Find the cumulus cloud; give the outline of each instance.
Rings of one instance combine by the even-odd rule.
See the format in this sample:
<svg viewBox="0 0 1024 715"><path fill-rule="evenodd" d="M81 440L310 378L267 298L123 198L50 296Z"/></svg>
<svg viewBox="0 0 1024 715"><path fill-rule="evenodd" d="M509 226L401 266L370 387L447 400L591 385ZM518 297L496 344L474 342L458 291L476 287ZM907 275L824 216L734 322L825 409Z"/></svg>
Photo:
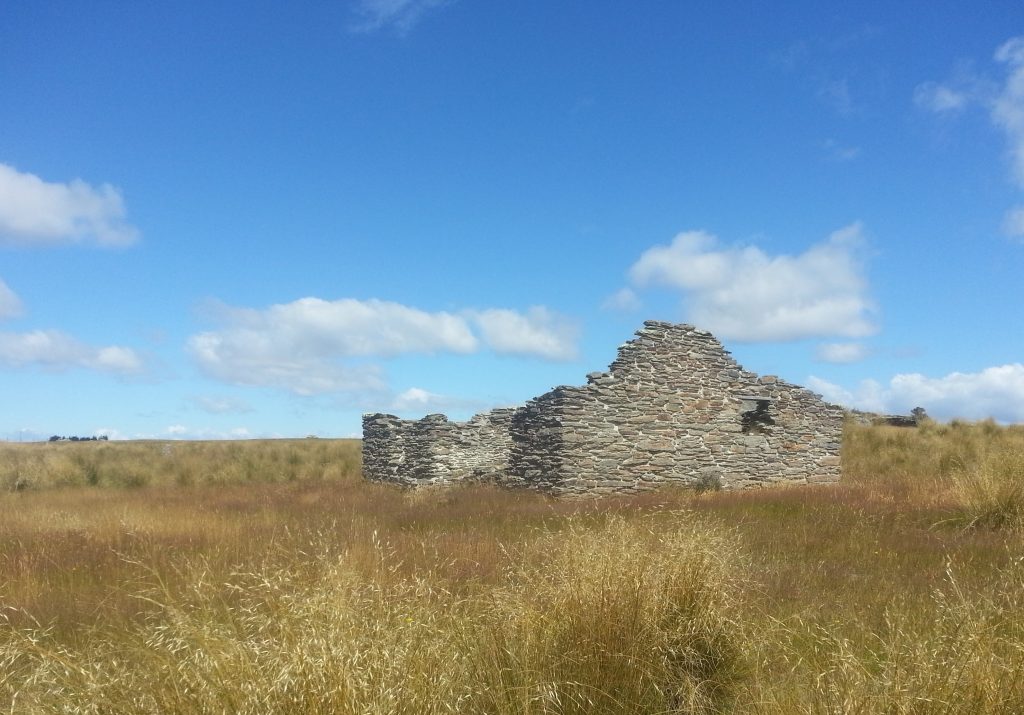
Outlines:
<svg viewBox="0 0 1024 715"><path fill-rule="evenodd" d="M372 32L391 27L400 37L408 34L420 21L426 13L452 3L455 0L360 0L355 7L355 20L350 28L355 32Z"/></svg>
<svg viewBox="0 0 1024 715"><path fill-rule="evenodd" d="M136 242L139 231L125 221L125 206L120 192L108 183L95 187L79 179L64 183L48 182L32 174L20 172L12 166L0 163L0 243L15 245L44 245L64 243L93 242L102 246L124 246Z"/></svg>
<svg viewBox="0 0 1024 715"><path fill-rule="evenodd" d="M469 354L477 349L479 343L462 317L448 312L429 312L388 301L344 299L329 301L309 296L290 303L273 305L263 310L214 304L211 310L213 317L231 326L220 337L244 341L247 347L260 351L280 351L269 342L278 342L285 354L299 356L328 354L347 357L370 356L391 356L405 353L445 351Z"/></svg>
<svg viewBox="0 0 1024 715"><path fill-rule="evenodd" d="M985 369L976 373L953 372L943 377L933 378L918 373L898 374L885 385L869 380L861 382L856 389L850 390L816 377L809 378L807 385L829 400L849 407L883 413L907 413L916 406L924 407L930 416L943 420L957 418L973 420L991 418L1004 422L1024 422L1024 364L1014 363Z"/></svg>
<svg viewBox="0 0 1024 715"><path fill-rule="evenodd" d="M525 314L509 309L493 309L466 312L481 333L485 343L496 353L503 354L536 356L552 360L574 360L577 356L576 342L579 335L578 326L569 319L541 306L533 306Z"/></svg>
<svg viewBox="0 0 1024 715"><path fill-rule="evenodd" d="M20 299L7 285L1 278L0 281L0 320L17 317L21 315L23 311L23 306Z"/></svg>
<svg viewBox="0 0 1024 715"><path fill-rule="evenodd" d="M533 308L525 314L510 310L467 311L463 313L429 312L389 301L344 299L329 302L318 298L304 298L291 303L275 305L263 310L216 305L211 314L224 325L221 329L199 333L188 339L187 350L203 372L229 383L283 388L300 395L335 393L378 392L386 391L382 368L369 360L414 353L445 353L468 354L479 350L483 342L496 352L562 359L574 349L564 320L544 308ZM473 326L480 332L482 339L474 333Z"/></svg>
<svg viewBox="0 0 1024 715"><path fill-rule="evenodd" d="M819 345L816 350L816 358L820 361L834 363L851 363L858 362L867 358L870 353L869 349L862 343L852 342L845 343L827 343Z"/></svg>
<svg viewBox="0 0 1024 715"><path fill-rule="evenodd" d="M413 387L397 395L393 403L393 408L400 410L423 409L437 401L441 396L420 388Z"/></svg>
<svg viewBox="0 0 1024 715"><path fill-rule="evenodd" d="M619 290L607 297L602 304L602 309L617 312L634 312L640 309L642 302L632 289L627 287Z"/></svg>
<svg viewBox="0 0 1024 715"><path fill-rule="evenodd" d="M118 346L94 347L81 342L71 336L56 330L38 330L24 333L0 333L0 365L17 368L28 367L38 367L49 370L64 370L72 368L83 368L120 375L132 375L142 373L145 364L138 353L129 348Z"/></svg>
<svg viewBox="0 0 1024 715"><path fill-rule="evenodd" d="M141 374L144 368L144 360L134 349L121 346L90 346L61 331L55 330L36 330L22 333L12 332L0 332L0 366L17 368L34 367L57 371L73 368L84 368L124 376ZM19 297L0 279L0 319L14 318L22 314L23 307Z"/></svg>
<svg viewBox="0 0 1024 715"><path fill-rule="evenodd" d="M273 334L250 330L229 329L221 332L206 332L190 337L186 348L202 371L211 377L233 384L282 388L303 396L337 392L379 391L385 388L381 368L373 365L344 365L335 363L336 356L329 351L318 354L288 354L286 345L273 343Z"/></svg>
<svg viewBox="0 0 1024 715"><path fill-rule="evenodd" d="M870 317L872 310L860 255L863 244L861 224L856 223L839 230L799 255L769 255L757 247L722 247L714 235L701 231L682 232L668 245L659 245L645 251L629 270L630 282L639 287L661 286L683 292L688 320L724 338L740 341L782 341L813 337L835 336L858 338L874 333L877 329Z"/></svg>

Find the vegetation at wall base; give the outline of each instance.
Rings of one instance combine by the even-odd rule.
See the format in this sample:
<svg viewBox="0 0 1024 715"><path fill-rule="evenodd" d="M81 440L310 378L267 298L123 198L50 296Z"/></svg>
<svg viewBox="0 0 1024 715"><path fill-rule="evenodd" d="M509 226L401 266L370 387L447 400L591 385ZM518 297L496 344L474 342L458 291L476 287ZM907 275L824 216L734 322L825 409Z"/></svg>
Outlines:
<svg viewBox="0 0 1024 715"><path fill-rule="evenodd" d="M848 426L844 438L844 478L838 485L744 491L664 491L611 499L566 501L483 486L409 492L359 479L358 441L310 440L222 443L90 442L0 445L0 709L16 713L694 713L1024 713L1024 429L985 423L926 424L918 429Z"/></svg>

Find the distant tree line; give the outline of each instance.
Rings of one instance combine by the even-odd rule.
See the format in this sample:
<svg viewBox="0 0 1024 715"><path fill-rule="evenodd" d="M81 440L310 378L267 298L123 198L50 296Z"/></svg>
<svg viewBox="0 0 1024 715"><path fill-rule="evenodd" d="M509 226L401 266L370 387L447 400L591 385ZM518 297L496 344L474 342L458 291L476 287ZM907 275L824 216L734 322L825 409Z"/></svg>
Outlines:
<svg viewBox="0 0 1024 715"><path fill-rule="evenodd" d="M108 441L108 436L106 435L86 437L53 435L49 438L48 442L69 441L73 442L88 441Z"/></svg>

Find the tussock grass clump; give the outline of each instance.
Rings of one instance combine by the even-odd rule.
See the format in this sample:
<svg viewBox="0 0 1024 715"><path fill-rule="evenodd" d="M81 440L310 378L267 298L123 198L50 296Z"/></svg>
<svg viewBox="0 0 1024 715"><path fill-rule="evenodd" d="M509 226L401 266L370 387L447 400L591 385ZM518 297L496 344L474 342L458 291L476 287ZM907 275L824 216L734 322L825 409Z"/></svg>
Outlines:
<svg viewBox="0 0 1024 715"><path fill-rule="evenodd" d="M928 421L916 429L892 427L847 425L844 431L843 457L843 487L859 490L874 499L887 499L917 507L926 506L946 514L940 521L972 527L1017 528L1024 522L1024 426L1001 427L991 421L973 423L954 421L946 425Z"/></svg>
<svg viewBox="0 0 1024 715"><path fill-rule="evenodd" d="M917 604L895 604L886 611L883 628L865 628L857 639L840 634L845 628L806 624L798 620L788 635L789 642L806 644L793 657L800 659L801 679L810 686L791 702L780 702L775 696L793 696L793 690L766 688L773 701L772 712L848 714L853 713L941 713L945 715L999 715L1024 712L1024 622L1020 619L1024 600L1024 563L1020 559L998 574L993 588L981 596L963 591L951 566L947 568L947 580L929 599L926 618Z"/></svg>
<svg viewBox="0 0 1024 715"><path fill-rule="evenodd" d="M969 527L1006 528L1020 528L1024 523L1024 447L1018 449L986 450L970 462L958 464L952 473L953 491L961 507L961 521Z"/></svg>
<svg viewBox="0 0 1024 715"><path fill-rule="evenodd" d="M737 584L723 539L704 526L655 532L646 524L614 519L600 527L571 524L566 534L543 536L511 558L500 585L462 598L424 579L401 577L393 551L375 542L378 561L372 574L329 555L317 557L318 571L280 567L233 575L220 583L201 562L192 565L185 590L165 589L158 574L137 596L160 607L129 633L97 630L77 648L51 641L45 629L7 628L0 631L0 701L23 712L106 713L517 713L712 713L730 700L741 673L741 635L732 611Z"/></svg>
<svg viewBox="0 0 1024 715"><path fill-rule="evenodd" d="M511 576L509 584L493 594L492 621L498 627L486 634L475 680L482 683L480 712L514 713L716 712L731 700L744 671L743 636L736 607L740 584L738 555L722 535L685 512L672 514L654 530L650 521L628 522L616 517L599 530L573 525L566 532L549 536L533 546L546 556L537 563L530 562Z"/></svg>
<svg viewBox="0 0 1024 715"><path fill-rule="evenodd" d="M141 625L126 633L98 631L78 648L48 641L45 632L21 630L0 635L0 663L6 663L7 678L0 682L0 700L27 713L235 713L239 714L296 713L417 713L452 712L448 707L464 698L467 680L460 676L467 655L454 646L466 622L465 610L422 580L380 585L360 578L341 563L331 563L312 581L307 573L285 568L233 575L226 583L212 582L200 567L185 593L154 591L138 595L152 599L160 608Z"/></svg>

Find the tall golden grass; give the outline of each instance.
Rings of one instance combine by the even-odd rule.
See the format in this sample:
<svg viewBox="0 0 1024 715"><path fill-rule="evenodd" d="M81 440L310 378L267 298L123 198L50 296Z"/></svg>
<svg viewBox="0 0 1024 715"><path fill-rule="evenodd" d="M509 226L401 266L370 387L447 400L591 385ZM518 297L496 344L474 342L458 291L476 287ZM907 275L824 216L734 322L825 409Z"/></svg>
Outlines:
<svg viewBox="0 0 1024 715"><path fill-rule="evenodd" d="M115 487L180 486L323 480L336 480L356 473L359 468L359 440L284 440L181 442L155 441L112 442L0 443L0 490L32 490L64 487L109 486Z"/></svg>
<svg viewBox="0 0 1024 715"><path fill-rule="evenodd" d="M848 426L844 439L844 479L839 485L740 492L668 492L576 503L482 486L410 493L360 480L357 442L323 440L234 443L0 445L0 598L0 708L17 713L841 713L1024 713L1024 535L1021 500L1024 429L955 422L916 429Z"/></svg>

